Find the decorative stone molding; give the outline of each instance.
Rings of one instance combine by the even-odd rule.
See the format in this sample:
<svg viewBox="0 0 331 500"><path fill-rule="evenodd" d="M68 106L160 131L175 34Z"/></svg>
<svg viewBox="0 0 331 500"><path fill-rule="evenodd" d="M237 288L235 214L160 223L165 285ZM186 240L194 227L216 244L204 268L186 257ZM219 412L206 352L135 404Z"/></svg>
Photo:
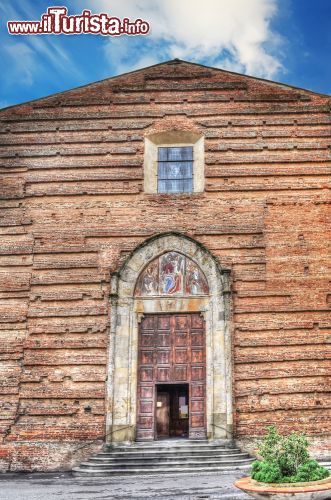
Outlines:
<svg viewBox="0 0 331 500"><path fill-rule="evenodd" d="M199 312L204 315L206 323L206 382L207 400L206 405L207 427L207 436L211 439L219 439L232 438L232 360L230 326L228 322L230 305L228 271L221 268L218 262L207 249L192 239L178 233L168 233L150 239L134 251L116 275L112 275L111 316L108 378L107 419L107 440L115 442L131 441L135 440L136 424L136 416L138 325L142 315L149 313L172 312ZM134 293L136 282L141 272L150 261L168 251L177 251L188 257L199 266L207 278L209 287L209 295L196 297L134 297Z"/></svg>
<svg viewBox="0 0 331 500"><path fill-rule="evenodd" d="M175 130L169 130L163 132L155 133L145 137L144 160L144 191L147 193L157 193L157 148L163 146L169 147L174 146L193 146L193 192L204 192L204 136L195 132Z"/></svg>

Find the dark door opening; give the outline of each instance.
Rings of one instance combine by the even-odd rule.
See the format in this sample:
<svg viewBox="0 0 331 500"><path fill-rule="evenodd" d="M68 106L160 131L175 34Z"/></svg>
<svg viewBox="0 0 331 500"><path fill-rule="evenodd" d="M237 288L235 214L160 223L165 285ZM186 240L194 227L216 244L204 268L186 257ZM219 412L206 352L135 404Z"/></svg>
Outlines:
<svg viewBox="0 0 331 500"><path fill-rule="evenodd" d="M188 438L189 432L189 384L158 384L156 387L156 435L158 439L173 437L181 437Z"/></svg>

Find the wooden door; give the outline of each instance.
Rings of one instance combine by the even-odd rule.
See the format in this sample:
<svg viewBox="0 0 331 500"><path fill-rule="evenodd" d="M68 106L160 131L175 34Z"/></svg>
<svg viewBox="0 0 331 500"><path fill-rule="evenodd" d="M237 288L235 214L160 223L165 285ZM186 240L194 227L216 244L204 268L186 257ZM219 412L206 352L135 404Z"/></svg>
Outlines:
<svg viewBox="0 0 331 500"><path fill-rule="evenodd" d="M147 315L141 320L139 335L138 380L137 440L155 439L155 384L189 384L189 437L194 438L202 438L206 436L205 419L205 377L205 326L203 317L198 313L162 314Z"/></svg>
<svg viewBox="0 0 331 500"><path fill-rule="evenodd" d="M169 422L170 412L170 403L169 392L159 392L159 390L157 394L156 409L156 423L157 437L169 437L169 428L170 420Z"/></svg>

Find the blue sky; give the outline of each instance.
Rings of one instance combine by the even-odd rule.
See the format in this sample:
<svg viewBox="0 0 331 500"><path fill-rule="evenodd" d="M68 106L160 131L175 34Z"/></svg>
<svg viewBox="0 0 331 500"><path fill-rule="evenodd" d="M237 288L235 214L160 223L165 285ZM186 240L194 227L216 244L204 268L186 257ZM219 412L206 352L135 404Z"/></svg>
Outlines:
<svg viewBox="0 0 331 500"><path fill-rule="evenodd" d="M0 0L0 107L9 106L79 86L135 69L171 59L175 57L251 75L274 80L324 93L331 94L331 0L74 0L48 3L42 0ZM106 12L113 16L145 19L151 23L151 33L147 36L130 37L122 36L116 38L90 35L10 36L7 31L7 20L38 20L50 5L65 5L70 14L79 14L85 8L89 8L93 13Z"/></svg>

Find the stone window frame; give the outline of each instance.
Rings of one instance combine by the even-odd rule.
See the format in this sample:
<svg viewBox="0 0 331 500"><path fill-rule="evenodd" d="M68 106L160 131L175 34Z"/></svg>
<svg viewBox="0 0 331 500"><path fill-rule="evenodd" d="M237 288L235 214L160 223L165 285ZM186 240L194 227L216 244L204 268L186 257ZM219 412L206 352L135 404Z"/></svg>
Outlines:
<svg viewBox="0 0 331 500"><path fill-rule="evenodd" d="M144 148L144 192L148 194L155 194L172 196L185 195L189 195L193 193L199 193L204 191L205 184L204 167L204 136L200 133L190 131L176 130L168 130L166 131L151 134L145 137ZM158 147L186 147L193 146L193 191L189 193L158 193Z"/></svg>

